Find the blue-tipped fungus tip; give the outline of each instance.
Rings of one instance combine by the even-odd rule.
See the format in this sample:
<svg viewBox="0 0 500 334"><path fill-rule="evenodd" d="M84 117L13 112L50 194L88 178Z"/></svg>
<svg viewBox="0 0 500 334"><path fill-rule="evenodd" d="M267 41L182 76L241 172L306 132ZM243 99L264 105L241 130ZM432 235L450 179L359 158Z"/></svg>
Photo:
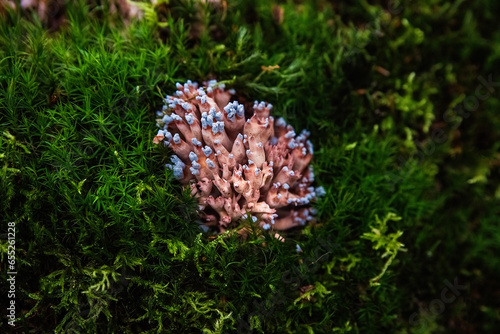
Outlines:
<svg viewBox="0 0 500 334"><path fill-rule="evenodd" d="M202 150L206 157L207 157L212 153L212 149L208 146L205 146Z"/></svg>
<svg viewBox="0 0 500 334"><path fill-rule="evenodd" d="M173 140L175 144L180 144L181 139L180 138L179 134L177 133L173 136Z"/></svg>
<svg viewBox="0 0 500 334"><path fill-rule="evenodd" d="M190 152L189 155L190 160L193 161L198 161L198 157L196 153L194 152Z"/></svg>

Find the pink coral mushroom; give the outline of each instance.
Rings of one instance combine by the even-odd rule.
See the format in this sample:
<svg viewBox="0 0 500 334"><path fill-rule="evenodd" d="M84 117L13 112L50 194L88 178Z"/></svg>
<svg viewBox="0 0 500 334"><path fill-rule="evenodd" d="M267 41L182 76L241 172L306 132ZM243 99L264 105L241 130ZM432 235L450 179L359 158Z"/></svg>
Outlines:
<svg viewBox="0 0 500 334"><path fill-rule="evenodd" d="M305 130L299 135L282 118L274 119L270 114L273 105L262 102L253 104L251 117L247 117L244 106L236 101L230 102L231 95L235 94L234 90L226 91L224 85L212 79L203 88L190 81L183 85L177 83L177 91L171 96L167 96L162 111L156 112L160 118L156 121L160 129L152 142L156 144L163 143L171 148L176 154L171 157L172 164L166 164L180 182L190 187L193 195L198 198L205 231L212 227L221 232L236 226L242 218L250 219L264 229L284 230L303 225L313 219L314 209L308 207L311 201L325 191L320 187L315 189L311 185L314 180L313 170L309 164L313 154L313 146L307 138L311 134Z"/></svg>

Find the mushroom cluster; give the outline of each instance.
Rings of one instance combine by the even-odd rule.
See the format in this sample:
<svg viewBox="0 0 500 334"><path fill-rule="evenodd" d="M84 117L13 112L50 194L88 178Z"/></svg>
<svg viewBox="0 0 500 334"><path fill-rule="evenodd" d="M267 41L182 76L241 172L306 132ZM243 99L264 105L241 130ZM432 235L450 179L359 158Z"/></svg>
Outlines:
<svg viewBox="0 0 500 334"><path fill-rule="evenodd" d="M204 229L215 229L221 233L236 226L241 219L247 219L267 230L284 230L303 225L313 219L314 209L308 205L317 197L325 192L322 187L315 188L311 186L314 179L313 168L309 166L313 153L313 146L308 139L310 133L304 129L298 136L292 126L287 124L283 118L274 119L270 114L272 104L256 101L246 106L230 99L236 92L232 89L226 91L224 85L212 79L202 87L188 80L184 85L177 83L177 92L167 96L162 111L158 111L157 125L160 129L152 141L156 144L163 143L175 152L167 166L181 183L190 187L192 194L198 198Z"/></svg>

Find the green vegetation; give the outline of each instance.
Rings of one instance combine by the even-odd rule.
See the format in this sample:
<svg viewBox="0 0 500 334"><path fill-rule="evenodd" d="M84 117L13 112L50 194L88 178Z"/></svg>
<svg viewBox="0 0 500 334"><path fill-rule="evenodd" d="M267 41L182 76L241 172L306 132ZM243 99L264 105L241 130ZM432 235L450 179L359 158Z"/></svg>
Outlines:
<svg viewBox="0 0 500 334"><path fill-rule="evenodd" d="M8 222L16 224L16 327L8 326L3 302L0 332L134 333L380 333L496 333L500 328L500 145L500 32L496 18L500 5L497 1L370 1L228 1L226 10L183 0L148 8L146 18L125 24L118 16L107 13L107 1L66 1L65 22L55 31L49 31L34 14L9 11L0 15L0 182L1 258L0 293L7 297ZM197 202L174 181L166 167L170 152L151 143L156 132L155 113L161 106L163 97L174 90L176 81L222 79L246 99L268 101L295 129L309 128L315 148L316 185L323 185L328 194L316 203L317 223L285 234L285 243L264 232L264 239L255 233L244 240L231 233L218 236L204 235L197 224ZM489 87L475 88L488 79L494 83Z"/></svg>

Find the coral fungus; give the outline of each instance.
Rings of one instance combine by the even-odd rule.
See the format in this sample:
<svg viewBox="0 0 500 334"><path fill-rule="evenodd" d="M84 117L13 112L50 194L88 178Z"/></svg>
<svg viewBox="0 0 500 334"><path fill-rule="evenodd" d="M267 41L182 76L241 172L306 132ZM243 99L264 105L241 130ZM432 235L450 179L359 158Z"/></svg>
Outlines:
<svg viewBox="0 0 500 334"><path fill-rule="evenodd" d="M310 185L314 180L313 170L309 164L313 154L313 146L308 139L310 133L304 129L298 136L292 127L282 118L274 119L270 114L272 104L256 101L246 107L236 101L230 102L234 89L226 91L224 85L212 79L203 88L190 81L183 85L177 83L177 91L171 96L167 96L162 111L157 111L157 123L160 129L152 142L158 144L162 142L176 153L167 166L181 183L189 186L193 195L198 198L204 228L215 227L220 233L236 225L241 218L248 219L265 229L283 230L302 225L313 219L314 209L307 207L314 198L324 191L321 187L316 189Z"/></svg>

